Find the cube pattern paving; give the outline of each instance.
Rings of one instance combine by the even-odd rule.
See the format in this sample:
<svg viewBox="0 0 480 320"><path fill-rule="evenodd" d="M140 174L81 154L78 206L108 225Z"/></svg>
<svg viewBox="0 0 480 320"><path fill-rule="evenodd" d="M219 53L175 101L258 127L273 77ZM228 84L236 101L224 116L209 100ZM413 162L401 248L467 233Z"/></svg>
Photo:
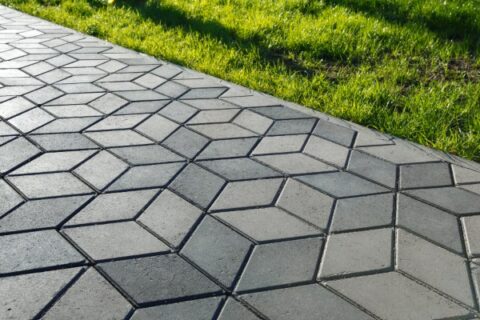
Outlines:
<svg viewBox="0 0 480 320"><path fill-rule="evenodd" d="M142 319L238 320L399 319L474 319L479 316L480 278L480 165L466 160L417 145L189 70L0 6L0 319Z"/></svg>

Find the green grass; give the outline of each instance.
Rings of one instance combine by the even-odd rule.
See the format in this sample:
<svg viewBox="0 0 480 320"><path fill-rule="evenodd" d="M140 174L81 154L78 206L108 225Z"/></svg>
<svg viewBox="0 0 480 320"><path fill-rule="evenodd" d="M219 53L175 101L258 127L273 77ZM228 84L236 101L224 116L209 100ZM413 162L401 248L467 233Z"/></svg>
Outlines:
<svg viewBox="0 0 480 320"><path fill-rule="evenodd" d="M480 161L480 25L480 2L473 0L326 0L322 1L292 0L191 0L119 1L113 6L106 6L99 0L0 0L0 2L29 13L133 49L164 59L358 123L395 135L471 159Z"/></svg>

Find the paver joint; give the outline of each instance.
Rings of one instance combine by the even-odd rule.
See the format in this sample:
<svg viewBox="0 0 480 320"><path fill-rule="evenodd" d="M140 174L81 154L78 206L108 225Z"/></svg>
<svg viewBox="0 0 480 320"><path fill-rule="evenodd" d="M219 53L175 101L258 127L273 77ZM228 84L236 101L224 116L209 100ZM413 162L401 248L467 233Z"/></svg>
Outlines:
<svg viewBox="0 0 480 320"><path fill-rule="evenodd" d="M159 60L0 6L0 319L168 319L213 320L414 319L474 319L480 315L480 165L350 123Z"/></svg>

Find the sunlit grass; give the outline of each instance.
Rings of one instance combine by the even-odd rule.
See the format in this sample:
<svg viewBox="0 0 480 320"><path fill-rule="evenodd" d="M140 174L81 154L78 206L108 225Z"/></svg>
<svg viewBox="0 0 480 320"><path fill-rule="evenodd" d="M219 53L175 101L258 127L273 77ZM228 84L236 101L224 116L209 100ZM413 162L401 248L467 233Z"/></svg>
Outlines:
<svg viewBox="0 0 480 320"><path fill-rule="evenodd" d="M480 161L480 61L478 57L480 45L480 4L473 0L440 1L436 0L332 0L318 1L296 0L199 0L116 1L112 6L101 0L0 0L4 4L113 42L228 80L299 103L318 110L430 146Z"/></svg>

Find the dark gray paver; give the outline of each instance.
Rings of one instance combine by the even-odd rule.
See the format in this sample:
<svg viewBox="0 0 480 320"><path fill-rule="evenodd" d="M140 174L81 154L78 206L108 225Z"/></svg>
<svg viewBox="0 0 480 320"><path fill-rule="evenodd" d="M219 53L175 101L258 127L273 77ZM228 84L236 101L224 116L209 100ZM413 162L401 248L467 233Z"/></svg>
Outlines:
<svg viewBox="0 0 480 320"><path fill-rule="evenodd" d="M152 231L167 241L174 247L178 247L187 235L195 223L199 218L201 214L201 210L172 192L168 190L164 190L141 215L138 220Z"/></svg>
<svg viewBox="0 0 480 320"><path fill-rule="evenodd" d="M271 319L285 320L289 320L293 317L297 319L311 320L324 319L343 319L347 320L374 319L331 292L317 284L310 285L295 287L243 295L239 297Z"/></svg>
<svg viewBox="0 0 480 320"><path fill-rule="evenodd" d="M302 282L311 281L315 278L315 274L319 258L321 246L323 242L321 238L309 238L303 239L259 245L255 247L236 288L236 291L244 291Z"/></svg>
<svg viewBox="0 0 480 320"><path fill-rule="evenodd" d="M221 301L220 297L199 299L152 307L137 310L131 318L133 320L150 320L154 319L177 320L185 319L196 320L202 320L213 319Z"/></svg>
<svg viewBox="0 0 480 320"><path fill-rule="evenodd" d="M448 317L454 318L466 315L470 313L468 310L454 303L442 296L430 290L414 281L395 272L390 272L373 275L363 276L328 282L328 285L366 308L381 318L391 320L418 319L436 319Z"/></svg>
<svg viewBox="0 0 480 320"><path fill-rule="evenodd" d="M94 319L123 319L132 308L129 302L110 284L94 269L90 268L86 273L82 275L64 295L53 306L45 315L42 319L77 319L81 320Z"/></svg>
<svg viewBox="0 0 480 320"><path fill-rule="evenodd" d="M84 260L83 256L76 250L61 236L54 230L43 231L15 234L0 236L0 274L5 274L18 272L42 268L81 264Z"/></svg>
<svg viewBox="0 0 480 320"><path fill-rule="evenodd" d="M184 260L175 254L164 255L111 262L103 263L98 266L123 290L137 303L140 304L157 301L170 301L177 298L182 298L193 297L207 294L218 293L220 288L210 280Z"/></svg>
<svg viewBox="0 0 480 320"><path fill-rule="evenodd" d="M94 260L103 260L122 257L163 252L168 252L169 248L165 244L134 222L119 222L121 223L104 224L71 228L65 229L64 233Z"/></svg>
<svg viewBox="0 0 480 320"><path fill-rule="evenodd" d="M225 182L223 179L204 169L194 164L190 164L180 173L172 183L170 187L175 191L204 208L208 207L208 206L221 189Z"/></svg>
<svg viewBox="0 0 480 320"><path fill-rule="evenodd" d="M479 164L423 147L153 58L0 6L0 270L0 319L158 319L247 320L270 319L364 319L374 314L380 319L473 319L479 316L480 279L480 168ZM71 267L87 264L82 271Z"/></svg>
<svg viewBox="0 0 480 320"><path fill-rule="evenodd" d="M41 312L45 305L49 303L75 276L79 272L79 268L66 269L51 271L0 278L0 295L2 298L2 302L0 305L0 313L3 319L31 319Z"/></svg>
<svg viewBox="0 0 480 320"><path fill-rule="evenodd" d="M238 272L251 246L251 242L216 220L207 216L202 221L183 248L181 253L187 257L192 261L227 287L231 288Z"/></svg>

